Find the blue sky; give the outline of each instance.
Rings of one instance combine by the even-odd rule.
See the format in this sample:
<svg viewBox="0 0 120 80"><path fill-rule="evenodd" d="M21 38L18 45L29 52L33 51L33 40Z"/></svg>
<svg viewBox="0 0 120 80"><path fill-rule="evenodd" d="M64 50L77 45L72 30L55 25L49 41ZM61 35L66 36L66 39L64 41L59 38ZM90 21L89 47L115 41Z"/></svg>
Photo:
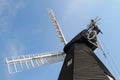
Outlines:
<svg viewBox="0 0 120 80"><path fill-rule="evenodd" d="M68 42L78 33L82 30L86 28L87 24L91 21L89 20L98 16L102 19L101 20L99 26L103 32L105 34L101 35L98 35L101 37L102 43L105 49L106 53L108 53L108 58L106 59L105 60L100 50L96 50L96 53L112 73L117 79L118 80L120 80L120 68L119 70L120 62L120 55L120 51L119 47L120 43L120 35L119 37L120 31L119 25L120 21L120 1L118 0L62 0L58 1L54 0L47 0L49 1L43 0L0 0L0 72L1 80L57 80L62 64L62 62L54 64L48 65L38 68L18 73L13 75L9 75L5 63L5 57L8 56L16 56L30 54L36 53L40 53L54 51L62 51L64 46L61 44L57 36L56 37L56 32L50 19L50 17L47 10L48 8L52 8L58 20L65 37Z"/></svg>

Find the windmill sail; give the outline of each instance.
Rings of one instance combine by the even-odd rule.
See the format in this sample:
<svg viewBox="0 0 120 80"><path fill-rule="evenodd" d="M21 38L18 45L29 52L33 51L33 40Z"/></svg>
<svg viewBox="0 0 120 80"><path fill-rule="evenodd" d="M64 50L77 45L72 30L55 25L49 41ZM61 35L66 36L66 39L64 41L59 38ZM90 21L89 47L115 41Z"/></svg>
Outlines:
<svg viewBox="0 0 120 80"><path fill-rule="evenodd" d="M33 54L21 56L11 57L7 57L6 59L6 63L8 67L8 70L10 74L23 71L27 69L29 69L42 66L48 64L50 64L58 62L63 61L65 57L65 53L63 52L47 52L49 53L41 54Z"/></svg>
<svg viewBox="0 0 120 80"><path fill-rule="evenodd" d="M62 31L58 22L56 19L56 18L52 9L50 9L49 13L52 21L54 25L57 32L59 38L61 42L65 45L67 44L67 43L62 32Z"/></svg>

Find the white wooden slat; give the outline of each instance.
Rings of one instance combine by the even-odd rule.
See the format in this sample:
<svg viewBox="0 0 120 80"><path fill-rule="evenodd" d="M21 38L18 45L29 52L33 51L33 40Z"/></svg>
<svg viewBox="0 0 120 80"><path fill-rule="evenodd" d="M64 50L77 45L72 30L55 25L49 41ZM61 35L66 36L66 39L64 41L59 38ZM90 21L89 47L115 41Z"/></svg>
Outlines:
<svg viewBox="0 0 120 80"><path fill-rule="evenodd" d="M13 63L15 71L16 72L17 72L17 68L15 62L14 62ZM14 58L13 56L12 59L14 61Z"/></svg>

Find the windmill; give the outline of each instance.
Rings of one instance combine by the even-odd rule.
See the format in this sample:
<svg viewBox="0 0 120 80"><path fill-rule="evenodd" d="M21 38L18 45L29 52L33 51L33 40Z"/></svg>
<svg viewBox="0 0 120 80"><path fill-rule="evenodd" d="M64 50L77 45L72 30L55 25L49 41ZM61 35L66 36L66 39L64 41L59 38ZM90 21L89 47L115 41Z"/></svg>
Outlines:
<svg viewBox="0 0 120 80"><path fill-rule="evenodd" d="M54 14L52 9L50 9L49 13L52 21L57 33L60 40L63 44L65 47L64 46L64 51L53 52L49 52L41 54L33 54L20 56L12 57L6 57L6 63L8 67L8 70L10 74L23 71L27 69L29 69L42 66L47 64L51 64L56 63L62 61L64 61L63 66L60 73L58 80L83 80L88 78L93 79L110 80L108 79L113 78L113 80L115 80L111 73L109 71L102 63L97 57L95 54L92 54L93 52L96 48L100 48L102 50L103 54L105 57L106 59L106 55L105 52L100 43L97 35L101 32L102 33L101 31L96 24L100 19L96 18L93 21L92 19L90 23L87 28L88 29L86 29L82 31L76 36L68 43L66 41L63 34L59 24ZM84 67L79 65L79 60L85 62L84 59L86 58L91 59L92 61L92 62L86 61L86 64L84 62L83 65L84 65L88 64L89 62L90 67L94 67L93 69L90 69L94 71L92 73L88 73L90 72L89 69L85 66L83 66L87 68L84 69L88 69L87 73L82 73L85 74L85 77L78 76L80 72L82 69ZM100 74L96 75L98 77L93 77L96 72L96 68L97 69L101 70ZM87 52L87 55L80 55L77 53L84 53L86 54ZM80 52L79 52L78 47L80 50ZM94 61L95 66L93 64ZM83 57L85 58L82 59L82 57ZM89 53L89 57L88 55ZM79 58L80 56L81 58Z"/></svg>

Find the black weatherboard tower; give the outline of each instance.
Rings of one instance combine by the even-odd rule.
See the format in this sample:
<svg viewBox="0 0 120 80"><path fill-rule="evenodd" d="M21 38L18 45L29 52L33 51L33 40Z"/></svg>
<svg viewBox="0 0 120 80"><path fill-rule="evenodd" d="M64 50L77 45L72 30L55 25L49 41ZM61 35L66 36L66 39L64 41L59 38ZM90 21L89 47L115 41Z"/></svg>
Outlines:
<svg viewBox="0 0 120 80"><path fill-rule="evenodd" d="M48 64L52 64L58 62L64 61L63 64L61 71L59 75L58 80L115 80L114 76L110 73L110 72L96 55L95 56L94 50L98 48L99 48L102 50L103 54L105 57L106 59L106 55L103 48L102 47L99 41L98 34L101 33L102 33L98 26L95 24L101 19L95 18L97 19L92 19L90 23L87 27L87 28L83 30L77 35L68 43L66 41L63 34L61 29L51 8L49 12L52 21L57 32L59 38L61 42L65 45L64 48L63 52L58 51L56 52L50 52L43 54L32 54L19 56L13 57L6 57L6 65L7 63L9 73L11 74L22 71L26 69L31 69L33 68L42 66Z"/></svg>
<svg viewBox="0 0 120 80"><path fill-rule="evenodd" d="M97 36L100 32L102 33L101 31L95 23L96 23L95 20L91 20L91 22L87 29L86 29L82 31L76 36L64 47L64 51L66 54L66 55L63 66L61 70L61 72L59 76L59 79L57 80L111 80L109 79L115 80L115 79L111 73L109 71L99 59L95 54L94 51L97 47L98 46L97 43L98 39L97 41ZM107 56L104 53L105 57Z"/></svg>

